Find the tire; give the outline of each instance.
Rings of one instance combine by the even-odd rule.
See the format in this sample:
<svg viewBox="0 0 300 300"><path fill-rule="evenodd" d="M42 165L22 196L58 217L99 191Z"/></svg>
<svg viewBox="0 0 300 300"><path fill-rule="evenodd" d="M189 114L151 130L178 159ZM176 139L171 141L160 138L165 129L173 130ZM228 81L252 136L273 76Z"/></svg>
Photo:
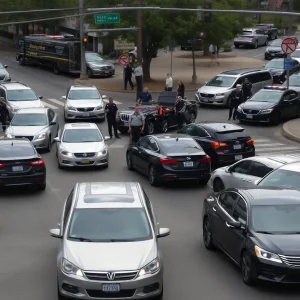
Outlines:
<svg viewBox="0 0 300 300"><path fill-rule="evenodd" d="M190 123L194 123L196 119L196 115L195 112L191 112L191 116L190 114L191 117L189 121Z"/></svg>
<svg viewBox="0 0 300 300"><path fill-rule="evenodd" d="M208 217L205 217L203 221L203 241L206 248L206 249L211 250L213 250L215 248L214 246L212 234L211 229L211 225Z"/></svg>
<svg viewBox="0 0 300 300"><path fill-rule="evenodd" d="M208 179L200 180L199 179L199 184L204 186L205 184L206 186L209 181L209 177Z"/></svg>
<svg viewBox="0 0 300 300"><path fill-rule="evenodd" d="M93 76L91 69L87 69L87 72L88 78L92 78Z"/></svg>
<svg viewBox="0 0 300 300"><path fill-rule="evenodd" d="M237 47L237 50L240 46L241 45L235 44L234 45L236 49Z"/></svg>
<svg viewBox="0 0 300 300"><path fill-rule="evenodd" d="M167 120L163 120L161 126L161 132L163 133L167 133L168 131L168 124Z"/></svg>
<svg viewBox="0 0 300 300"><path fill-rule="evenodd" d="M127 133L129 130L129 128L120 128L117 130L123 134Z"/></svg>
<svg viewBox="0 0 300 300"><path fill-rule="evenodd" d="M59 75L60 73L60 69L58 64L56 62L53 66L53 71L55 75Z"/></svg>
<svg viewBox="0 0 300 300"><path fill-rule="evenodd" d="M258 41L255 41L254 48L255 49L259 48L258 47Z"/></svg>
<svg viewBox="0 0 300 300"><path fill-rule="evenodd" d="M220 178L216 178L213 182L213 188L214 192L220 192L224 190L225 188L223 181Z"/></svg>
<svg viewBox="0 0 300 300"><path fill-rule="evenodd" d="M48 154L51 150L51 136L49 136L48 144L46 149L45 150Z"/></svg>
<svg viewBox="0 0 300 300"><path fill-rule="evenodd" d="M61 169L63 169L63 166L60 164L58 158L57 160L58 168Z"/></svg>
<svg viewBox="0 0 300 300"><path fill-rule="evenodd" d="M18 61L19 63L19 65L24 66L25 64L25 60L23 56L20 56Z"/></svg>
<svg viewBox="0 0 300 300"><path fill-rule="evenodd" d="M155 129L154 122L150 121L149 121L147 125L147 134L150 135L154 134L155 133Z"/></svg>
<svg viewBox="0 0 300 300"><path fill-rule="evenodd" d="M39 184L37 187L38 190L45 190L46 188L46 183L42 183L44 184Z"/></svg>
<svg viewBox="0 0 300 300"><path fill-rule="evenodd" d="M148 175L149 183L153 186L158 186L159 184L159 180L158 180L156 171L154 166L150 166L149 168Z"/></svg>
<svg viewBox="0 0 300 300"><path fill-rule="evenodd" d="M59 130L59 126L58 125L56 136L54 137L58 137Z"/></svg>
<svg viewBox="0 0 300 300"><path fill-rule="evenodd" d="M130 153L128 151L126 154L126 158L127 168L128 170L133 171L134 169L132 163L132 157Z"/></svg>
<svg viewBox="0 0 300 300"><path fill-rule="evenodd" d="M264 45L267 46L268 46L268 42L269 42L268 38L267 38Z"/></svg>
<svg viewBox="0 0 300 300"><path fill-rule="evenodd" d="M154 300L162 300L163 299L163 295L164 289L163 291L163 287L162 285L162 290L160 294L149 299Z"/></svg>
<svg viewBox="0 0 300 300"><path fill-rule="evenodd" d="M278 111L272 120L271 119L271 124L275 126L279 124L280 122L281 117L279 112Z"/></svg>
<svg viewBox="0 0 300 300"><path fill-rule="evenodd" d="M244 283L250 286L255 284L257 280L257 276L256 274L255 267L248 252L249 251L244 251L241 256L241 273Z"/></svg>

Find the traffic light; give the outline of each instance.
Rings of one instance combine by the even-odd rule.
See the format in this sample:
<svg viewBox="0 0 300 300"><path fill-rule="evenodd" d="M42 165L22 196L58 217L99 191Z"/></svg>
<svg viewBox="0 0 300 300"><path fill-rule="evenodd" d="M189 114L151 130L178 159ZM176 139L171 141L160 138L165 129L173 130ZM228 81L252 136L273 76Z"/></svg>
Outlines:
<svg viewBox="0 0 300 300"><path fill-rule="evenodd" d="M212 21L212 13L210 12L205 12L204 15L204 22L207 23L211 23ZM209 1L205 1L204 5L204 9L212 9L212 1L207 0Z"/></svg>
<svg viewBox="0 0 300 300"><path fill-rule="evenodd" d="M86 36L84 37L83 38L82 43L85 48L87 48L88 42L88 37Z"/></svg>

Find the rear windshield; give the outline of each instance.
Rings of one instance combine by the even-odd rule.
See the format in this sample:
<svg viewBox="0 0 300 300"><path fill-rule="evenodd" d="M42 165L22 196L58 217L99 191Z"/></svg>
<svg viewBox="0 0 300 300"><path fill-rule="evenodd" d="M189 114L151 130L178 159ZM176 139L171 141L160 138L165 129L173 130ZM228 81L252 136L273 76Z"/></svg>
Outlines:
<svg viewBox="0 0 300 300"><path fill-rule="evenodd" d="M0 160L8 160L11 158L20 158L34 156L35 154L33 147L29 144L14 144L13 140L12 143L5 145L1 144L0 149Z"/></svg>
<svg viewBox="0 0 300 300"><path fill-rule="evenodd" d="M274 40L270 45L270 46L275 47L281 47L282 41L281 39L276 39L278 40Z"/></svg>
<svg viewBox="0 0 300 300"><path fill-rule="evenodd" d="M167 155L175 155L181 153L189 154L193 154L198 153L203 151L203 149L192 139L179 138L178 140L171 139L169 140L165 139L164 141L161 141L161 144L162 148Z"/></svg>
<svg viewBox="0 0 300 300"><path fill-rule="evenodd" d="M230 131L222 132L217 132L216 134L217 140L223 141L226 140L234 140L243 138L247 138L249 137L242 128L241 130Z"/></svg>
<svg viewBox="0 0 300 300"><path fill-rule="evenodd" d="M252 31L243 31L243 35L249 35L253 34Z"/></svg>

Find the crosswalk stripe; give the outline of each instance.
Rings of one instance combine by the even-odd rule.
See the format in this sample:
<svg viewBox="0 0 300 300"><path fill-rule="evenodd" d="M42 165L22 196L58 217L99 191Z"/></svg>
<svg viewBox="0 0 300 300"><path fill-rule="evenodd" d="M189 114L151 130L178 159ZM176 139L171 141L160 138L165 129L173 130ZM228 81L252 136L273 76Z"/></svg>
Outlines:
<svg viewBox="0 0 300 300"><path fill-rule="evenodd" d="M60 109L56 106L52 105L47 102L43 101L40 102L42 102L44 106L54 109Z"/></svg>
<svg viewBox="0 0 300 300"><path fill-rule="evenodd" d="M46 99L61 106L64 106L64 103L63 102L56 99L48 98L50 99Z"/></svg>
<svg viewBox="0 0 300 300"><path fill-rule="evenodd" d="M298 147L282 147L280 150L272 148L267 148L259 149L261 148L256 148L256 152L282 152L294 150L296 151L300 151L300 148Z"/></svg>
<svg viewBox="0 0 300 300"><path fill-rule="evenodd" d="M274 152L260 153L256 153L257 156L263 156L272 157L280 155L291 155L291 156L295 155L295 156L300 158L300 150L298 151L288 150L284 152Z"/></svg>
<svg viewBox="0 0 300 300"><path fill-rule="evenodd" d="M286 144L276 143L260 144L256 143L255 146L261 148L273 148L277 146L281 146L280 147L287 145Z"/></svg>
<svg viewBox="0 0 300 300"><path fill-rule="evenodd" d="M271 140L269 139L255 139L254 137L254 142L256 143L260 143L271 142Z"/></svg>

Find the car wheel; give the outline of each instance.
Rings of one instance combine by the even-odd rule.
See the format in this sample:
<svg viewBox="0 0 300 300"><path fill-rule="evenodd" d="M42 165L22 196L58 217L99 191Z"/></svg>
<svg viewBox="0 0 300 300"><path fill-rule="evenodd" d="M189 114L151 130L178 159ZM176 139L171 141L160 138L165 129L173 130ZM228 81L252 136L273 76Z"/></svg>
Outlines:
<svg viewBox="0 0 300 300"><path fill-rule="evenodd" d="M223 181L220 178L216 178L213 182L213 188L214 192L220 192L224 190L225 188Z"/></svg>
<svg viewBox="0 0 300 300"><path fill-rule="evenodd" d="M44 184L39 184L37 188L39 190L45 190L46 188L46 183L42 183Z"/></svg>
<svg viewBox="0 0 300 300"><path fill-rule="evenodd" d="M246 251L245 250L242 254L241 261L241 270L242 278L245 284L250 285L254 285L256 282L257 278L254 265L253 264L250 256L248 252Z"/></svg>
<svg viewBox="0 0 300 300"><path fill-rule="evenodd" d="M57 128L56 136L54 137L58 137L59 129L59 125Z"/></svg>
<svg viewBox="0 0 300 300"><path fill-rule="evenodd" d="M269 38L267 38L264 45L267 46L268 46L268 41L269 43L268 39Z"/></svg>
<svg viewBox="0 0 300 300"><path fill-rule="evenodd" d="M208 217L205 217L203 221L203 240L205 247L209 250L213 250L214 248L213 239L211 229L211 225Z"/></svg>
<svg viewBox="0 0 300 300"><path fill-rule="evenodd" d="M149 121L147 125L147 134L150 135L154 134L155 130L154 122L150 121Z"/></svg>
<svg viewBox="0 0 300 300"><path fill-rule="evenodd" d="M120 133L124 134L128 132L129 129L127 128L120 128L118 129Z"/></svg>
<svg viewBox="0 0 300 300"><path fill-rule="evenodd" d="M91 69L87 69L87 72L88 78L92 78L93 77Z"/></svg>
<svg viewBox="0 0 300 300"><path fill-rule="evenodd" d="M153 186L157 186L159 183L157 176L157 173L154 166L150 166L148 173L148 175L149 183Z"/></svg>
<svg viewBox="0 0 300 300"><path fill-rule="evenodd" d="M167 133L168 129L168 124L167 120L163 120L161 126L161 130L163 133Z"/></svg>
<svg viewBox="0 0 300 300"><path fill-rule="evenodd" d="M131 152L127 152L126 157L127 166L128 170L133 171L134 169L132 163L132 157L130 153Z"/></svg>
<svg viewBox="0 0 300 300"><path fill-rule="evenodd" d="M258 47L258 41L255 41L254 46L255 49L259 48Z"/></svg>
<svg viewBox="0 0 300 300"><path fill-rule="evenodd" d="M58 168L61 169L63 169L63 167L60 163L58 159L57 160Z"/></svg>
<svg viewBox="0 0 300 300"><path fill-rule="evenodd" d="M234 43L235 48L239 48L240 46L241 45L235 44Z"/></svg>
<svg viewBox="0 0 300 300"><path fill-rule="evenodd" d="M51 151L51 136L49 136L47 148L45 150L47 153Z"/></svg>
<svg viewBox="0 0 300 300"><path fill-rule="evenodd" d="M56 62L53 66L53 70L54 74L59 75L60 73L60 69L58 64Z"/></svg>
<svg viewBox="0 0 300 300"><path fill-rule="evenodd" d="M190 123L194 123L196 119L196 115L193 111L190 116L191 116L189 121Z"/></svg>

